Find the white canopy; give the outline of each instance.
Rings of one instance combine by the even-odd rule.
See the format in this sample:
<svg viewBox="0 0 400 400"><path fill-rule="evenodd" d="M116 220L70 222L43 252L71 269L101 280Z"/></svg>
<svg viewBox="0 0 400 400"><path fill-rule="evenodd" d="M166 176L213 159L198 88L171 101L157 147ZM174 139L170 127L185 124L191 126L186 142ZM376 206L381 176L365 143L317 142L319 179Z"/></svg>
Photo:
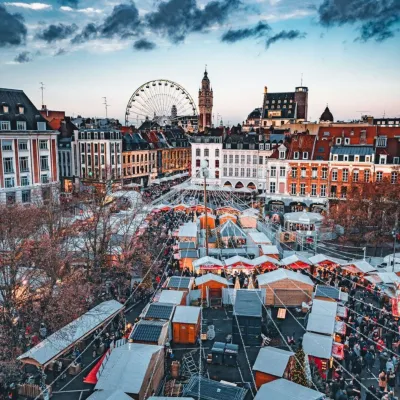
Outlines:
<svg viewBox="0 0 400 400"><path fill-rule="evenodd" d="M288 213L284 215L284 218L285 222L288 222L304 224L314 224L322 221L324 218L321 214L312 212L302 211L303 212L298 212Z"/></svg>
<svg viewBox="0 0 400 400"><path fill-rule="evenodd" d="M192 262L194 268L201 267L199 266L206 265L217 265L221 267L225 266L224 265L224 263L218 259L208 256L204 256L206 257L202 257Z"/></svg>
<svg viewBox="0 0 400 400"><path fill-rule="evenodd" d="M196 237L197 235L197 227L196 223L192 222L187 222L189 223L186 223L179 228L178 237Z"/></svg>
<svg viewBox="0 0 400 400"><path fill-rule="evenodd" d="M344 264L348 262L345 260L329 256L322 254L317 254L317 255L310 257L309 260L312 264L317 264L326 261L331 261L332 263L339 264Z"/></svg>

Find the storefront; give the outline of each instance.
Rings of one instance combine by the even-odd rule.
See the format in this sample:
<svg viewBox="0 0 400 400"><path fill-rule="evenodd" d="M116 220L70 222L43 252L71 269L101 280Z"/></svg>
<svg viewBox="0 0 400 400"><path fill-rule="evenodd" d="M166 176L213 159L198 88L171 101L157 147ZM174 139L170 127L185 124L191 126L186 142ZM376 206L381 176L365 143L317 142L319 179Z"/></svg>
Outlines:
<svg viewBox="0 0 400 400"><path fill-rule="evenodd" d="M295 212L308 211L308 208L306 204L302 202L291 202L289 205L290 212Z"/></svg>

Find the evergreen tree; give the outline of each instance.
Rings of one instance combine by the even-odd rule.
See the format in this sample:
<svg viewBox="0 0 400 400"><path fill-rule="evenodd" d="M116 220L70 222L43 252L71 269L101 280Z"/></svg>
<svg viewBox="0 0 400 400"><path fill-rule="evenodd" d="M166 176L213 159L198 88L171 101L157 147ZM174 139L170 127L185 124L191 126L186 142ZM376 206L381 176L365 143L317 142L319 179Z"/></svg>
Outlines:
<svg viewBox="0 0 400 400"><path fill-rule="evenodd" d="M216 248L221 249L225 248L225 244L222 239L220 232L217 232L216 237Z"/></svg>
<svg viewBox="0 0 400 400"><path fill-rule="evenodd" d="M303 349L301 345L296 351L294 358L294 364L291 371L291 380L296 383L306 387L309 387L309 383L307 378L306 371L305 354Z"/></svg>

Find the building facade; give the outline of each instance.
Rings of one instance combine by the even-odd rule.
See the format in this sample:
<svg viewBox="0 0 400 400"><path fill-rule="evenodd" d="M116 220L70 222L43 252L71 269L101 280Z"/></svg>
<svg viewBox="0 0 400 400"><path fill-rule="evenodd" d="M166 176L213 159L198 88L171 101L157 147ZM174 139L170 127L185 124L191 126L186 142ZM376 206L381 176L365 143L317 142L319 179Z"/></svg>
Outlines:
<svg viewBox="0 0 400 400"><path fill-rule="evenodd" d="M51 129L40 113L22 90L0 89L0 176L0 203L6 204L21 203L32 203L46 201L52 197L57 199L59 188L57 142L58 131Z"/></svg>
<svg viewBox="0 0 400 400"><path fill-rule="evenodd" d="M198 127L199 131L203 131L207 126L208 128L212 127L212 119L213 97L213 91L211 87L210 80L209 81L207 70L204 73L204 75L199 92L198 100L199 102L199 120Z"/></svg>

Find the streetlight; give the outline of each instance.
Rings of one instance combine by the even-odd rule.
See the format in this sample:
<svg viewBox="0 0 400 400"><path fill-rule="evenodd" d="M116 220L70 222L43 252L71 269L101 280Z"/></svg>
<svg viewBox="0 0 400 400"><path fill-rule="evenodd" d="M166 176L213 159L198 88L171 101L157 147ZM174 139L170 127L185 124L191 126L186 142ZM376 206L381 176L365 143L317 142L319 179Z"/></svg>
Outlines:
<svg viewBox="0 0 400 400"><path fill-rule="evenodd" d="M392 231L392 235L394 239L393 252L392 268L392 272L394 272L395 267L395 263L396 247L397 235L398 237L399 233L397 229L397 226L395 226L395 227Z"/></svg>
<svg viewBox="0 0 400 400"><path fill-rule="evenodd" d="M208 231L207 226L208 228L207 209L207 199L206 180L209 175L208 162L207 160L202 160L201 163L201 175L203 176L204 180L204 196L205 216L205 226L206 230L205 237L206 256L208 256Z"/></svg>

